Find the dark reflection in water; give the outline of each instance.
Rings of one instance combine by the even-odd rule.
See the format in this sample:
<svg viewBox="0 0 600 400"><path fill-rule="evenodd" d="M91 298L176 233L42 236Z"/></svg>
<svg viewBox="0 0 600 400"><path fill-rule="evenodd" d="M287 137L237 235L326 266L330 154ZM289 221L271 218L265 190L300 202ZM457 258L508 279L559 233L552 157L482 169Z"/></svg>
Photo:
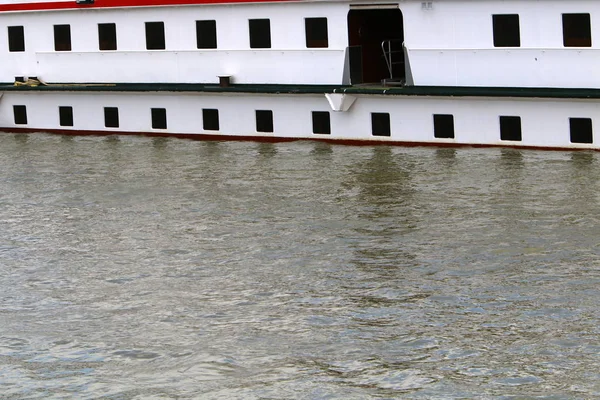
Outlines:
<svg viewBox="0 0 600 400"><path fill-rule="evenodd" d="M275 156L277 153L277 147L275 144L269 143L259 143L255 146L257 146L257 150L258 154L264 157L269 158Z"/></svg>
<svg viewBox="0 0 600 400"><path fill-rule="evenodd" d="M371 149L371 154L368 158L351 166L350 172L347 176L347 185L358 190L355 207L357 219L355 224L357 235L360 239L355 242L356 263L364 267L371 265L386 270L381 273L395 275L401 271L402 267L413 264L414 256L404 248L402 237L416 227L417 223L413 210L414 205L412 199L413 189L411 179L411 170L413 170L413 161L409 158L402 154L394 154L393 149L389 147L378 146Z"/></svg>
<svg viewBox="0 0 600 400"><path fill-rule="evenodd" d="M578 168L582 167L586 167L596 162L596 157L595 153L589 152L580 152L571 152L571 159L573 162L573 166Z"/></svg>
<svg viewBox="0 0 600 400"><path fill-rule="evenodd" d="M589 152L541 152L506 149L455 149L333 146L321 143L264 144L240 142L206 142L134 137L73 137L1 134L0 140L0 399L74 398L201 398L205 399L316 398L362 399L367 398L596 398L600 396L599 234L599 155Z"/></svg>
<svg viewBox="0 0 600 400"><path fill-rule="evenodd" d="M152 144L155 150L160 151L166 149L169 142L169 139L164 137L154 137L156 138L152 138Z"/></svg>
<svg viewBox="0 0 600 400"><path fill-rule="evenodd" d="M362 199L366 202L375 202L376 205L383 205L389 202L395 203L400 202L409 201L408 197L411 191L410 184L410 173L412 161L410 159L398 160L395 158L402 158L401 154L395 157L390 147L373 147L372 154L369 159L355 164L349 176L361 190ZM385 213L390 208L384 208L380 210ZM403 163L401 168L399 161Z"/></svg>
<svg viewBox="0 0 600 400"><path fill-rule="evenodd" d="M440 148L435 150L436 157L437 157L442 164L443 165L447 167L454 165L455 160L456 162L457 149L453 148Z"/></svg>
<svg viewBox="0 0 600 400"><path fill-rule="evenodd" d="M19 134L14 134L13 137L16 143L20 143L23 144L27 143L29 139L29 135Z"/></svg>

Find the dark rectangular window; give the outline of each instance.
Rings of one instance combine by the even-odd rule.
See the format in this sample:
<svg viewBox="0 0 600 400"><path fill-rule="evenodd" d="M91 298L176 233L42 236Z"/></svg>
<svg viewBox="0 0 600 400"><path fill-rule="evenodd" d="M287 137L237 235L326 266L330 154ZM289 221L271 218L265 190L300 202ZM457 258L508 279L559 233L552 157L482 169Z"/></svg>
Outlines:
<svg viewBox="0 0 600 400"><path fill-rule="evenodd" d="M98 25L99 45L99 50L117 50L117 49L116 23L103 23Z"/></svg>
<svg viewBox="0 0 600 400"><path fill-rule="evenodd" d="M571 143L584 143L589 144L593 143L593 137L592 120L589 118L570 118L570 139Z"/></svg>
<svg viewBox="0 0 600 400"><path fill-rule="evenodd" d="M105 127L114 128L118 128L119 126L119 117L118 108L114 107L105 107L104 110Z"/></svg>
<svg viewBox="0 0 600 400"><path fill-rule="evenodd" d="M163 50L166 48L165 41L165 37L164 22L145 22L146 40L146 49L151 50Z"/></svg>
<svg viewBox="0 0 600 400"><path fill-rule="evenodd" d="M55 51L71 51L71 36L70 25L54 25L54 43Z"/></svg>
<svg viewBox="0 0 600 400"><path fill-rule="evenodd" d="M372 136L391 136L390 116L389 113L371 113L372 131Z"/></svg>
<svg viewBox="0 0 600 400"><path fill-rule="evenodd" d="M60 126L73 126L73 108L69 106L60 106L59 109L59 122Z"/></svg>
<svg viewBox="0 0 600 400"><path fill-rule="evenodd" d="M497 47L520 47L520 34L519 15L515 14L510 14L508 15L493 15L493 24L494 46Z"/></svg>
<svg viewBox="0 0 600 400"><path fill-rule="evenodd" d="M306 48L328 48L328 35L327 18L306 18L305 21L306 43Z"/></svg>
<svg viewBox="0 0 600 400"><path fill-rule="evenodd" d="M434 130L434 137L436 138L453 139L455 136L454 123L454 119L453 115L447 114L433 114Z"/></svg>
<svg viewBox="0 0 600 400"><path fill-rule="evenodd" d="M9 52L21 52L25 51L24 32L24 26L8 26L8 34Z"/></svg>
<svg viewBox="0 0 600 400"><path fill-rule="evenodd" d="M203 123L203 129L206 130L218 131L220 129L219 122L219 114L218 109L202 109Z"/></svg>
<svg viewBox="0 0 600 400"><path fill-rule="evenodd" d="M162 108L152 108L151 110L152 126L153 129L167 129L167 120L166 109Z"/></svg>
<svg viewBox="0 0 600 400"><path fill-rule="evenodd" d="M196 27L197 49L217 49L217 43L216 20L200 20L196 22Z"/></svg>
<svg viewBox="0 0 600 400"><path fill-rule="evenodd" d="M274 128L273 127L273 112L270 110L256 110L256 128L257 132L273 132Z"/></svg>
<svg viewBox="0 0 600 400"><path fill-rule="evenodd" d="M250 19L249 22L250 48L271 48L271 43L270 20L268 19Z"/></svg>
<svg viewBox="0 0 600 400"><path fill-rule="evenodd" d="M517 116L499 116L500 126L500 139L504 141L521 141L522 137L521 118Z"/></svg>
<svg viewBox="0 0 600 400"><path fill-rule="evenodd" d="M313 134L331 134L330 120L330 116L329 112L325 111L312 111L312 116Z"/></svg>
<svg viewBox="0 0 600 400"><path fill-rule="evenodd" d="M565 47L592 47L590 14L584 13L579 14L562 14L563 30L563 43Z"/></svg>
<svg viewBox="0 0 600 400"><path fill-rule="evenodd" d="M14 123L16 124L23 125L28 123L27 119L27 115L26 106L24 105L14 105L13 107L14 119Z"/></svg>

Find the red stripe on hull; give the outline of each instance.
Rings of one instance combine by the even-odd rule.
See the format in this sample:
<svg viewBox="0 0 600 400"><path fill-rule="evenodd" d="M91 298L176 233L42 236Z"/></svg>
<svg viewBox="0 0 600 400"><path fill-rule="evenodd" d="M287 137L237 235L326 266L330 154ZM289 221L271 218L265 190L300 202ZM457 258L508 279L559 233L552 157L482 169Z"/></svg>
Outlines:
<svg viewBox="0 0 600 400"><path fill-rule="evenodd" d="M99 0L93 4L77 4L75 0L67 2L22 3L20 4L0 4L0 12L31 11L65 10L72 9L85 9L131 7L146 7L169 6L215 4L246 3L284 2L297 1L299 0L169 0Z"/></svg>
<svg viewBox="0 0 600 400"><path fill-rule="evenodd" d="M110 131L51 129L39 129L11 127L9 128L0 128L0 133L11 134L35 134L45 133L72 136L131 136L166 137L204 141L247 141L273 143L304 141L322 142L334 145L365 146L382 146L420 147L457 148L511 148L521 150L568 151L600 151L596 148L575 148L555 146L550 147L536 146L521 146L517 145L448 143L430 142L411 142L391 140L345 139L337 139L321 137L299 138L268 136L250 136L244 135L240 136L230 135L150 132Z"/></svg>

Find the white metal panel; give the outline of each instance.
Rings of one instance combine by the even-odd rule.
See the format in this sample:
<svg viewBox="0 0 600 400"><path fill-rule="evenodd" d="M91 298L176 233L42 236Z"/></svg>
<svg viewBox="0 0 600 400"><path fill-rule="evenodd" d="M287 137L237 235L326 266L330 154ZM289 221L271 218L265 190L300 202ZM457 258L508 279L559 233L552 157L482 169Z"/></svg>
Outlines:
<svg viewBox="0 0 600 400"><path fill-rule="evenodd" d="M137 8L133 9L99 9L0 14L0 32L6 32L7 26L24 25L26 53L9 53L6 39L0 42L0 53L4 54L0 69L0 81L11 81L16 76L39 76L49 81L84 82L175 82L181 77L183 82L209 82L215 80L217 74L235 73L234 81L248 83L321 83L340 84L343 78L344 54L347 44L347 19L348 5L343 3L269 3L263 4L211 5ZM325 16L328 20L329 47L325 49L306 49L304 18ZM248 19L270 18L272 49L250 49ZM196 49L195 20L216 19L218 49L209 51ZM145 51L145 22L164 21L166 50ZM98 51L98 23L116 23L118 52ZM69 24L71 28L72 52L54 52L53 25ZM199 71L191 80L188 75L197 67ZM194 63L199 57L204 64ZM124 76L132 77L126 80L119 80Z"/></svg>
<svg viewBox="0 0 600 400"><path fill-rule="evenodd" d="M298 84L323 84L340 83L342 79L345 54L343 50L314 49L308 50L291 50L285 51L265 49L234 51L206 51L170 52L166 51L81 53L75 52L53 53L39 53L36 74L48 82L100 82L104 83L119 82L125 83L148 82L174 83L178 82L193 83L218 83L218 75L231 75L233 83ZM103 65L110 65L110 68L96 68Z"/></svg>
<svg viewBox="0 0 600 400"><path fill-rule="evenodd" d="M600 24L596 23L600 18L600 3L592 0L582 0L562 1L558 0L538 1L498 0L480 1L449 0L434 1L432 10L423 10L418 3L400 3L405 25L405 43L409 51L409 61L415 85L515 86L538 87L589 87L600 88L600 76L597 70L600 55L597 50L600 46ZM593 48L572 49L563 47L562 13L591 13ZM493 14L518 14L520 19L521 48L493 48Z"/></svg>
<svg viewBox="0 0 600 400"><path fill-rule="evenodd" d="M570 143L569 118L591 118L595 127L600 127L600 105L597 101L573 100L490 98L454 98L448 97L359 95L351 108L345 112L332 112L324 95L274 95L182 93L152 93L6 92L0 102L0 126L4 128L59 129L78 131L137 132L154 132L166 134L210 134L281 137L286 138L314 138L412 142L417 143L501 145L545 147L582 148L600 148L600 134L596 133L595 144ZM500 141L499 116L521 116L523 141ZM433 129L433 114L450 114L454 116L455 139L435 139ZM373 112L390 113L391 137L374 137L371 133L371 116ZM330 111L331 123L331 135L316 135L312 133L311 111ZM256 133L255 114L256 109L273 111L274 133ZM204 131L202 123L202 108L215 108L219 110L220 131ZM166 108L168 129L152 129L150 108ZM120 129L104 127L103 107L119 107ZM74 127L58 127L58 106L73 106ZM13 104L27 105L28 122L26 126L13 124Z"/></svg>
<svg viewBox="0 0 600 400"><path fill-rule="evenodd" d="M50 81L89 82L216 82L216 75L231 74L238 83L342 84L345 59L343 53L348 43L347 20L350 2L312 2L181 6L122 9L90 9L0 14L0 32L6 32L6 26L24 25L26 53L8 53L7 40L0 40L0 54L4 55L0 68L0 81L12 81L15 76L39 76ZM431 9L423 9L420 1L401 1L391 6L399 6L403 14L406 44L414 83L418 85L534 86L567 87L600 87L597 69L600 44L600 2L589 0L549 0L545 1L507 0L433 0ZM562 14L588 12L592 15L592 49L564 49L562 42ZM516 13L520 15L521 49L508 49L493 48L492 14ZM305 17L328 17L329 49L306 49L304 23ZM271 20L272 50L249 50L248 20L252 18L267 18ZM213 52L195 49L195 20L212 19L217 21L218 50ZM165 21L167 51L145 51L144 23L149 21ZM98 52L97 23L116 22L119 51L115 52ZM54 52L53 29L54 24L71 24L73 52Z"/></svg>
<svg viewBox="0 0 600 400"><path fill-rule="evenodd" d="M510 87L551 87L574 88L600 88L600 71L597 67L600 63L600 49L532 49L514 48L512 49L446 49L410 50L409 54L415 85L442 85Z"/></svg>

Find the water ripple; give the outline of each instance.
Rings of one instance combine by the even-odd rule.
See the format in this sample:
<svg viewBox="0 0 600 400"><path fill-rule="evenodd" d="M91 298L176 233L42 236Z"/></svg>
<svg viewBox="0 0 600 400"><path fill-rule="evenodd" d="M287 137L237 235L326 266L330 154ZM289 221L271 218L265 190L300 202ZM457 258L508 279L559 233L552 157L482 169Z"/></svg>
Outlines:
<svg viewBox="0 0 600 400"><path fill-rule="evenodd" d="M80 398L85 399L253 399L276 398L320 399L409 398L413 399L496 398L586 399L600 397L600 312L598 308L600 209L599 154L584 152L544 152L498 149L450 149L334 146L321 143L264 144L229 142L204 142L136 137L74 137L3 134L0 143L0 397L10 399Z"/></svg>

